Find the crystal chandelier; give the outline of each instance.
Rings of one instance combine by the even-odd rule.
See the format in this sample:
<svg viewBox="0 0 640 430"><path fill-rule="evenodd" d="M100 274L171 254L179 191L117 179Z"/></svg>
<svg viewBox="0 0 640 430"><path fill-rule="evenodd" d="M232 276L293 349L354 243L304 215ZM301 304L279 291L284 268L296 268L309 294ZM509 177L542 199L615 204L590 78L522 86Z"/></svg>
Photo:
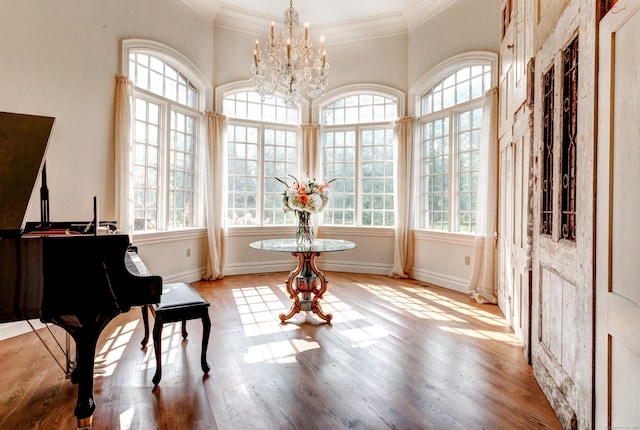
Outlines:
<svg viewBox="0 0 640 430"><path fill-rule="evenodd" d="M297 11L293 7L293 0L290 0L290 7L284 12L284 28L277 32L272 21L271 26L271 32L265 49L261 52L258 39L255 47L250 79L255 85L255 90L261 97L263 101L267 98L272 96L279 87L285 94L285 101L288 106L295 106L300 100L303 89L310 98L315 98L323 94L328 84L329 63L327 61L323 37L321 40L319 49L315 49L309 37L309 26L307 22L302 32L300 28Z"/></svg>

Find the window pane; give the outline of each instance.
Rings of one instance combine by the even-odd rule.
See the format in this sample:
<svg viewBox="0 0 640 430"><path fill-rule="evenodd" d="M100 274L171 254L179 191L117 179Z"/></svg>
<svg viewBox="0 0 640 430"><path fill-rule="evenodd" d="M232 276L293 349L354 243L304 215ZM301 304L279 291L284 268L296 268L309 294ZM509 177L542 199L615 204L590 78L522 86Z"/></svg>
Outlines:
<svg viewBox="0 0 640 430"><path fill-rule="evenodd" d="M448 208L444 203L445 197L448 192L447 181L448 173L448 139L449 119L444 118L422 124L423 134L422 148L423 146L422 162L423 168L421 181L423 185L422 198L424 203L423 208L423 227L430 229L443 230L447 228Z"/></svg>
<svg viewBox="0 0 640 430"><path fill-rule="evenodd" d="M179 112L171 111L170 148L169 156L171 161L169 171L170 177L174 179L169 184L169 192L173 194L173 199L168 202L173 209L169 215L169 222L176 228L192 227L192 220L190 214L194 212L193 199L185 199L184 196L188 196L195 192L194 186L194 182L184 179L196 175L193 164L186 161L195 158L194 147L185 145L186 140L196 140L195 129L194 124L197 119Z"/></svg>
<svg viewBox="0 0 640 430"><path fill-rule="evenodd" d="M295 108L288 107L281 97L275 96L262 101L259 95L253 91L239 91L224 95L223 102L224 113L228 118L245 119L280 124L298 125L299 121L299 111Z"/></svg>
<svg viewBox="0 0 640 430"><path fill-rule="evenodd" d="M353 224L355 208L355 190L353 186L355 182L355 162L352 155L353 149L351 145L355 140L355 130L342 130L333 132L327 131L322 134L322 151L324 155L323 164L323 177L327 180L335 179L330 186L330 198L324 210L324 222L328 224L340 225Z"/></svg>
<svg viewBox="0 0 640 430"><path fill-rule="evenodd" d="M133 207L135 215L134 224L134 231L142 231L156 228L156 222L158 206L156 197L158 193L157 144L157 128L154 124L160 123L160 111L159 106L147 100L135 97L133 118L135 118L133 165L133 190L134 196ZM155 130L149 134L149 129Z"/></svg>
<svg viewBox="0 0 640 430"><path fill-rule="evenodd" d="M474 197L477 191L477 179L479 172L479 147L471 144L474 133L479 135L482 122L482 108L477 108L470 111L460 113L458 117L459 130L458 155L458 213L457 218L458 230L464 232L471 232L475 231L475 221L476 201Z"/></svg>
<svg viewBox="0 0 640 430"><path fill-rule="evenodd" d="M281 215L283 212L282 199L283 185L275 179L276 177L285 180L291 175L295 177L296 169L297 134L295 133L277 129L267 129L265 132L264 155L264 170L263 189L264 207L262 221L263 225L269 225L274 224L278 221L284 224L285 218Z"/></svg>
<svg viewBox="0 0 640 430"><path fill-rule="evenodd" d="M257 142L252 142L247 138L257 133L257 128L235 125L227 125L227 139L229 148L228 161L228 181L229 185L228 196L228 224L233 225L256 225L260 223L255 217L255 211L258 195L255 185L258 179L256 168L258 161L258 155ZM254 184L253 188L248 184Z"/></svg>

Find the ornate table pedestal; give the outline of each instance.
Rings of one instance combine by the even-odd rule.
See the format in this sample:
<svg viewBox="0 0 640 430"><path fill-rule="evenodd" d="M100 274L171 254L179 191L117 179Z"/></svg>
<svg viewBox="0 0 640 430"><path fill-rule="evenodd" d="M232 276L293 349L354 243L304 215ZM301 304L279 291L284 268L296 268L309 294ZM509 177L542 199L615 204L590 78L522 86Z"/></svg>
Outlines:
<svg viewBox="0 0 640 430"><path fill-rule="evenodd" d="M327 288L328 281L322 272L316 267L315 260L323 252L340 251L356 248L355 243L342 240L322 239L316 239L312 245L298 245L294 239L276 239L254 242L250 244L253 249L288 252L298 259L297 267L290 273L286 282L286 288L290 298L293 302L288 313L278 315L283 323L301 311L311 311L329 324L333 315L324 313L319 302L322 298Z"/></svg>
<svg viewBox="0 0 640 430"><path fill-rule="evenodd" d="M298 266L290 273L286 283L286 289L289 294L289 298L293 300L292 306L287 314L280 314L279 317L283 323L301 311L311 311L330 324L333 315L323 313L319 302L327 288L327 282L323 273L319 270L315 264L315 258L321 254L318 252L307 252L303 251L291 253L298 259ZM320 284L320 288L318 288L318 280Z"/></svg>

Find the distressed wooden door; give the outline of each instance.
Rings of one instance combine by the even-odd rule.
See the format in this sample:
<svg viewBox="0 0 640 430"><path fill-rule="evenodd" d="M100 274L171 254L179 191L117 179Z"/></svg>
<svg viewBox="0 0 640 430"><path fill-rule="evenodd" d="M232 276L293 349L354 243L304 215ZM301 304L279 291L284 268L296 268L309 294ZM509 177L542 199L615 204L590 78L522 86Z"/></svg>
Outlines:
<svg viewBox="0 0 640 430"><path fill-rule="evenodd" d="M500 306L509 324L524 348L524 356L529 362L530 344L530 269L531 265L529 221L530 177L530 145L528 127L515 127L515 134L509 142L501 145L500 158L500 247L499 258Z"/></svg>
<svg viewBox="0 0 640 430"><path fill-rule="evenodd" d="M548 28L552 29L541 43L535 59L534 151L532 281L532 314L531 351L534 374L564 428L591 429L593 425L594 262L594 199L595 97L595 56L596 36L595 32L596 2L570 1ZM547 6L560 4L555 2L545 2Z"/></svg>
<svg viewBox="0 0 640 430"><path fill-rule="evenodd" d="M600 44L599 60L597 200L596 267L596 421L594 428L640 429L640 50L637 45L640 40L640 0L621 0L601 21L599 34Z"/></svg>
<svg viewBox="0 0 640 430"><path fill-rule="evenodd" d="M526 65L530 50L525 28L526 18L526 4L524 0L502 0L503 36L500 53L500 120L499 124L500 140L499 222L498 295L499 306L524 348L524 354L528 362L530 349L529 338L530 316L529 300L530 246L530 213L529 209L531 168L530 167L530 139L531 115L526 99L529 80Z"/></svg>

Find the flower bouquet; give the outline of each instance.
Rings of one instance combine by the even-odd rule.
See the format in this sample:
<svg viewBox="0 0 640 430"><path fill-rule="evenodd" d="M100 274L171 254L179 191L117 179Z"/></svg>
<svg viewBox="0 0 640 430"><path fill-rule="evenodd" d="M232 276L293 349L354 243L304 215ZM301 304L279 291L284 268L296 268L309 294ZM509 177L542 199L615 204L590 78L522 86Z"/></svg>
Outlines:
<svg viewBox="0 0 640 430"><path fill-rule="evenodd" d="M283 192L283 208L285 212L293 211L296 217L298 223L296 233L296 239L299 244L306 245L312 244L314 239L314 232L310 220L311 214L321 212L328 202L329 190L329 185L333 180L328 181L323 184L317 183L315 179L309 179L308 176L298 179L291 175L289 175L293 180L292 184L283 179L275 178L286 186Z"/></svg>

